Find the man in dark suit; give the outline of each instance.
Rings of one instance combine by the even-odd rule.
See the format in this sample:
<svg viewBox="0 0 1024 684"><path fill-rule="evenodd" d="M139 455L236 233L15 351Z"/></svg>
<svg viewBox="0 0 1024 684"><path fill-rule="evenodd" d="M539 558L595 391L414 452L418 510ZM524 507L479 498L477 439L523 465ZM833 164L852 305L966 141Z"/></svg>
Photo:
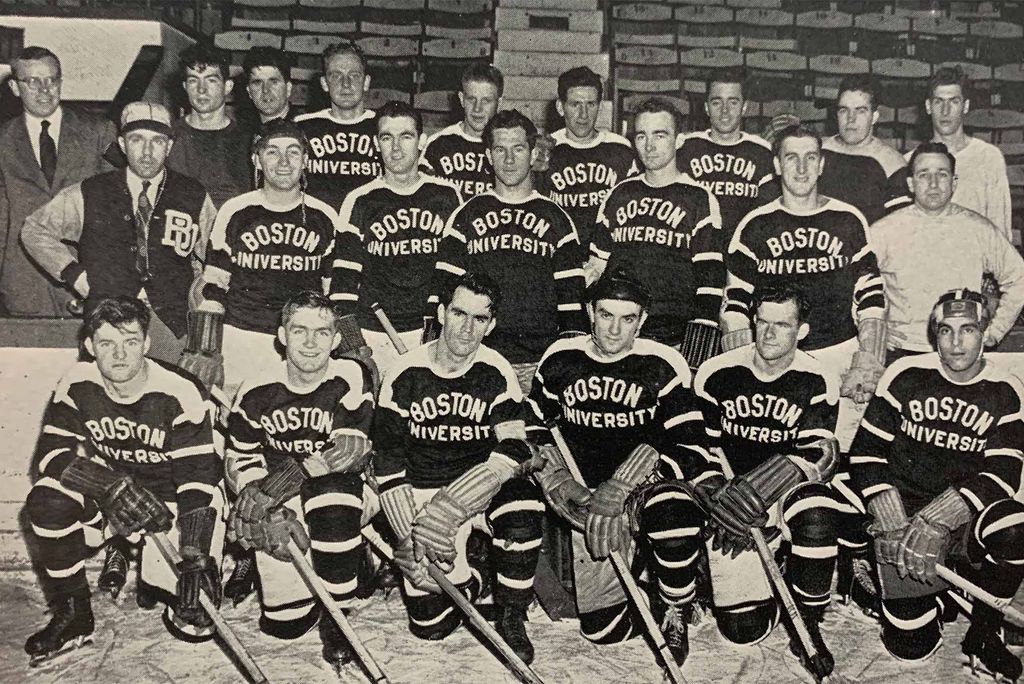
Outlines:
<svg viewBox="0 0 1024 684"><path fill-rule="evenodd" d="M17 238L26 217L53 198L61 189L112 168L102 157L115 138L116 132L112 122L61 106L61 66L57 57L46 48L32 46L24 49L14 63L10 87L23 104L24 113L0 127L0 303L10 315L24 317L69 317L68 303L72 296L32 261Z"/></svg>

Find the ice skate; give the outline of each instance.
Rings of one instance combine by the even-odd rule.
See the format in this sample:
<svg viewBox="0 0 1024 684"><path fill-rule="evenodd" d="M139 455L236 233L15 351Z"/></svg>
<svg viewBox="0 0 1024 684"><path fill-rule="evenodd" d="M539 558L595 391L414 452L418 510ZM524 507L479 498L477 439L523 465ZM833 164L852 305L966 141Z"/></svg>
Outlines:
<svg viewBox="0 0 1024 684"><path fill-rule="evenodd" d="M89 597L85 596L69 596L51 604L52 617L45 627L28 638L25 645L25 650L30 656L30 667L35 668L56 657L81 647L92 642L92 634L94 630L94 620Z"/></svg>
<svg viewBox="0 0 1024 684"><path fill-rule="evenodd" d="M116 600L126 582L129 565L128 552L124 545L115 540L106 545L106 554L103 567L98 579L97 586Z"/></svg>
<svg viewBox="0 0 1024 684"><path fill-rule="evenodd" d="M800 614L811 638L815 653L808 654L795 633L795 629L787 623L787 628L790 632L790 650L792 654L798 657L805 668L819 681L824 681L832 675L835 665L833 656L823 639L820 629L820 622L823 616L823 610L800 610Z"/></svg>
<svg viewBox="0 0 1024 684"><path fill-rule="evenodd" d="M526 611L525 607L504 607L497 621L496 630L501 637L512 649L521 660L529 666L534 660L534 648L525 629Z"/></svg>
<svg viewBox="0 0 1024 684"><path fill-rule="evenodd" d="M661 628L670 652L679 666L683 665L689 653L688 628L692 612L690 606L667 606L664 616L661 621Z"/></svg>
<svg viewBox="0 0 1024 684"><path fill-rule="evenodd" d="M322 645L322 655L324 660L331 665L335 672L340 674L341 669L356 659L356 654L342 632L327 612L323 611L319 620L318 627Z"/></svg>
<svg viewBox="0 0 1024 684"><path fill-rule="evenodd" d="M968 658L968 665L973 676L990 675L997 681L1007 681L1016 682L1020 677L1024 668L1019 658L1010 651L996 632L990 631L984 626L972 624L967 633L961 645L962 651Z"/></svg>
<svg viewBox="0 0 1024 684"><path fill-rule="evenodd" d="M223 587L223 597L232 601L233 605L237 606L255 591L255 586L257 572L254 551L246 551L236 548L235 558L236 562L231 575Z"/></svg>

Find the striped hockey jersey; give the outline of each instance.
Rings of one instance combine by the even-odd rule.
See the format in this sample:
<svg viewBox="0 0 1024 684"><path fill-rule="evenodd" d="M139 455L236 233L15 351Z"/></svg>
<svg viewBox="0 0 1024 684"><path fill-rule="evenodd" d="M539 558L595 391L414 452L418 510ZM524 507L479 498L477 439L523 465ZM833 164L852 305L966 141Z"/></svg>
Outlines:
<svg viewBox="0 0 1024 684"><path fill-rule="evenodd" d="M474 137L465 131L463 124L459 122L451 125L435 133L429 137L420 159L421 170L438 178L450 181L466 199L494 188L493 169L485 154L485 146L481 138Z"/></svg>
<svg viewBox="0 0 1024 684"><path fill-rule="evenodd" d="M377 126L374 111L368 110L354 120L344 121L336 119L328 108L320 111L297 115L294 120L307 136L310 148L306 169L307 192L337 210L349 191L381 175L382 169L379 153L374 142Z"/></svg>
<svg viewBox="0 0 1024 684"><path fill-rule="evenodd" d="M867 145L850 149L844 145L836 136L824 139L822 145L822 154L825 164L817 186L820 193L852 205L863 213L869 226L893 210L911 203L907 183L908 171L901 155L893 148L873 137Z"/></svg>

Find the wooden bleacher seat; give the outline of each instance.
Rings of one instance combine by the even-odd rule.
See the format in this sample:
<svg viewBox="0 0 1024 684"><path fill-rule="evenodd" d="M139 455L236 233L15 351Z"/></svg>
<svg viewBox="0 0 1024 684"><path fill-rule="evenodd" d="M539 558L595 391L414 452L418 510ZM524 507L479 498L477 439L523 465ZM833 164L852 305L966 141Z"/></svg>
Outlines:
<svg viewBox="0 0 1024 684"><path fill-rule="evenodd" d="M1012 110L988 108L990 109L972 109L965 115L964 124L966 130L971 134L996 144L1024 142L1024 113Z"/></svg>
<svg viewBox="0 0 1024 684"><path fill-rule="evenodd" d="M670 6L651 3L631 3L613 6L610 24L611 38L614 45L640 45L671 46L675 45L675 30L672 22L673 10Z"/></svg>
<svg viewBox="0 0 1024 684"><path fill-rule="evenodd" d="M427 91L436 90L457 91L461 89L461 77L464 70L473 62L491 59L492 45L489 41L475 40L432 39L423 41L420 63L421 80L419 89Z"/></svg>
<svg viewBox="0 0 1024 684"><path fill-rule="evenodd" d="M359 20L362 10L360 0L299 0L299 7L295 10L293 18L293 30L312 33L329 33L338 36L351 36L357 33Z"/></svg>
<svg viewBox="0 0 1024 684"><path fill-rule="evenodd" d="M221 32L214 36L214 46L232 53L232 63L241 64L245 55L252 47L263 46L282 48L282 37L278 34L262 31L237 30Z"/></svg>
<svg viewBox="0 0 1024 684"><path fill-rule="evenodd" d="M1021 25L1004 21L980 21L969 25L968 48L968 59L992 66L1022 61L1022 43L1024 43L1024 29Z"/></svg>
<svg viewBox="0 0 1024 684"><path fill-rule="evenodd" d="M366 104L367 108L375 110L379 108L389 101L400 101L411 105L412 97L411 93L398 90L383 88L371 88L366 94Z"/></svg>
<svg viewBox="0 0 1024 684"><path fill-rule="evenodd" d="M659 93L678 93L681 89L680 70L675 49L657 46L639 45L628 45L616 49L614 56L614 83L618 92Z"/></svg>
<svg viewBox="0 0 1024 684"><path fill-rule="evenodd" d="M927 82L932 72L931 64L911 59L885 58L871 61L871 71L878 81L880 93L880 99L888 105L897 108L920 105L927 98Z"/></svg>
<svg viewBox="0 0 1024 684"><path fill-rule="evenodd" d="M429 38L444 38L466 40L479 39L491 41L493 29L493 0L428 0L423 20L425 36Z"/></svg>
<svg viewBox="0 0 1024 684"><path fill-rule="evenodd" d="M919 60L933 63L945 61L955 61L964 60L967 55L967 38L968 28L966 24L956 19L939 16L928 16L930 17L913 19L911 23L912 37L908 47L908 55Z"/></svg>
<svg viewBox="0 0 1024 684"><path fill-rule="evenodd" d="M749 52L768 51L799 53L799 43L795 38L761 38L742 36L739 39L739 50L745 53Z"/></svg>
<svg viewBox="0 0 1024 684"><path fill-rule="evenodd" d="M370 35L404 37L419 37L423 31L423 12L425 5L423 0L363 0L363 9L359 24L359 30L362 35Z"/></svg>
<svg viewBox="0 0 1024 684"><path fill-rule="evenodd" d="M864 14L859 14L854 17L855 37L855 48L853 54L871 60L885 58L897 58L906 56L910 27L910 19L885 13L875 12Z"/></svg>
<svg viewBox="0 0 1024 684"><path fill-rule="evenodd" d="M321 64L321 56L324 50L340 40L336 35L316 34L292 34L284 38L283 49L294 56L295 66L292 70L293 78L295 77L297 68L309 70L319 76L322 69Z"/></svg>
<svg viewBox="0 0 1024 684"><path fill-rule="evenodd" d="M811 57L808 61L808 67L812 88L812 95L815 100L822 101L832 101L837 99L839 85L846 76L861 74L866 74L870 72L870 63L866 59L849 55L818 55Z"/></svg>
<svg viewBox="0 0 1024 684"><path fill-rule="evenodd" d="M739 39L735 36L704 36L684 35L676 34L676 45L679 50L689 50L703 48L722 49L736 51L738 50Z"/></svg>
<svg viewBox="0 0 1024 684"><path fill-rule="evenodd" d="M725 5L738 9L781 9L783 5L782 0L725 0Z"/></svg>
<svg viewBox="0 0 1024 684"><path fill-rule="evenodd" d="M683 88L684 92L702 95L706 92L707 82L716 75L743 66L743 54L738 51L712 48L701 48L699 49L680 51L679 60L682 68Z"/></svg>
<svg viewBox="0 0 1024 684"><path fill-rule="evenodd" d="M814 10L797 13L795 19L794 34L801 46L800 52L809 57L826 54L844 54L850 52L849 45L854 39L853 16L846 12L831 10Z"/></svg>
<svg viewBox="0 0 1024 684"><path fill-rule="evenodd" d="M760 101L766 101L770 99L782 99L799 100L809 95L809 84L808 59L803 55L787 52L766 51L748 53L744 56L749 84L749 98Z"/></svg>
<svg viewBox="0 0 1024 684"><path fill-rule="evenodd" d="M251 29L275 31L287 31L291 29L292 11L297 8L296 0L233 0L231 4L231 28L236 29Z"/></svg>
<svg viewBox="0 0 1024 684"><path fill-rule="evenodd" d="M364 53L371 77L371 86L375 88L390 89L408 93L414 92L417 80L416 63L420 48L419 38L384 36L368 36L356 41Z"/></svg>
<svg viewBox="0 0 1024 684"><path fill-rule="evenodd" d="M734 23L734 9L722 6L705 5L687 5L675 7L673 17L677 27L677 33L681 36L705 36L728 37L737 36L737 30Z"/></svg>
<svg viewBox="0 0 1024 684"><path fill-rule="evenodd" d="M734 20L737 26L741 37L762 38L792 38L794 34L795 14L779 9L757 8L736 9Z"/></svg>
<svg viewBox="0 0 1024 684"><path fill-rule="evenodd" d="M1024 64L1018 62L1011 64L1007 64L996 67L993 71L993 89L994 93L993 104L1002 107L1019 109L1024 109Z"/></svg>

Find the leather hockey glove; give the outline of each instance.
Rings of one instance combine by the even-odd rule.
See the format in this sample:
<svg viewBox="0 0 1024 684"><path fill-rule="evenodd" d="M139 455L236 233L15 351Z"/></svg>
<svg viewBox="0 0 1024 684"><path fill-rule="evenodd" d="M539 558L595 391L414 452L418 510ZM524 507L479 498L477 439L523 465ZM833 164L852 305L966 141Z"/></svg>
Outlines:
<svg viewBox="0 0 1024 684"><path fill-rule="evenodd" d="M363 473L372 453L372 443L363 435L350 432L345 432L338 435L320 451L320 456L331 473Z"/></svg>
<svg viewBox="0 0 1024 684"><path fill-rule="evenodd" d="M265 548L265 530L260 526L266 519L270 510L282 504L298 494L302 484L309 476L293 458L286 458L276 469L263 478L249 483L242 488L231 512L229 527L233 538L245 549L254 548L261 549Z"/></svg>
<svg viewBox="0 0 1024 684"><path fill-rule="evenodd" d="M294 540L300 551L306 553L310 547L310 541L304 525L297 520L296 513L287 507L282 506L271 511L261 525L264 531L265 543L265 552L278 560L290 563L292 559L287 547L289 542Z"/></svg>
<svg viewBox="0 0 1024 684"><path fill-rule="evenodd" d="M60 481L63 486L95 500L103 512L108 523L116 533L127 537L138 531L163 532L171 529L173 516L166 504L128 475L122 474L84 457L75 457L61 474Z"/></svg>
<svg viewBox="0 0 1024 684"><path fill-rule="evenodd" d="M637 446L616 470L612 477L599 485L595 490L589 503L589 513L585 526L585 539L591 554L595 559L602 559L621 549L628 548L630 533L630 522L624 515L626 498L644 481L650 477L660 457L657 451L650 446L642 443Z"/></svg>
<svg viewBox="0 0 1024 684"><path fill-rule="evenodd" d="M221 353L224 314L207 311L190 311L187 316L187 335L186 344L177 365L184 370L192 374L208 389L224 386L224 361Z"/></svg>
<svg viewBox="0 0 1024 684"><path fill-rule="evenodd" d="M439 594L442 590L430 578L427 567L428 562L425 558L417 559L411 537L406 537L395 546L394 553L394 561L408 581L421 590Z"/></svg>
<svg viewBox="0 0 1024 684"><path fill-rule="evenodd" d="M865 403L870 400L885 369L884 364L886 349L886 322L881 319L867 319L860 322L858 336L860 349L854 354L850 368L843 374L840 395L852 399L857 403Z"/></svg>
<svg viewBox="0 0 1024 684"><path fill-rule="evenodd" d="M935 564L944 562L949 545L952 531L971 522L973 514L969 506L960 494L952 489L946 489L922 509L913 517L900 542L900 554L897 564L897 569L901 577L908 577L921 582L934 583L936 576Z"/></svg>
<svg viewBox="0 0 1024 684"><path fill-rule="evenodd" d="M222 593L219 567L214 558L209 554L217 513L213 507L205 507L190 511L179 516L178 524L180 532L180 551L182 559L178 564L177 603L173 613L186 622L200 628L206 628L212 625L212 620L201 606L199 597L200 591L205 591L217 607L221 605Z"/></svg>
<svg viewBox="0 0 1024 684"><path fill-rule="evenodd" d="M592 497L591 491L584 485L576 481L568 469L558 448L552 445L540 446L540 452L545 461L543 469L535 474L535 478L540 486L548 503L557 514L566 520L578 531L584 531L588 512L587 507Z"/></svg>
<svg viewBox="0 0 1024 684"><path fill-rule="evenodd" d="M531 165L531 171L538 173L545 173L549 168L551 152L555 146L555 140L550 134L544 133L537 136L534 148L534 153Z"/></svg>
<svg viewBox="0 0 1024 684"><path fill-rule="evenodd" d="M749 328L741 328L743 329L734 330L723 333L720 340L720 345L723 352L731 351L733 349L753 343L753 331Z"/></svg>
<svg viewBox="0 0 1024 684"><path fill-rule="evenodd" d="M897 565L900 554L900 545L904 532L909 524L900 493L894 488L886 488L866 501L866 508L873 518L866 531L873 537L876 562L882 564Z"/></svg>
<svg viewBox="0 0 1024 684"><path fill-rule="evenodd" d="M694 372L706 361L720 353L721 333L717 326L708 323L695 321L688 321L685 326L681 347L681 352L688 362L690 367Z"/></svg>
<svg viewBox="0 0 1024 684"><path fill-rule="evenodd" d="M379 496L381 508L395 533L397 539L405 539L411 535L416 512L416 505L414 500L412 486L406 482L382 491Z"/></svg>

